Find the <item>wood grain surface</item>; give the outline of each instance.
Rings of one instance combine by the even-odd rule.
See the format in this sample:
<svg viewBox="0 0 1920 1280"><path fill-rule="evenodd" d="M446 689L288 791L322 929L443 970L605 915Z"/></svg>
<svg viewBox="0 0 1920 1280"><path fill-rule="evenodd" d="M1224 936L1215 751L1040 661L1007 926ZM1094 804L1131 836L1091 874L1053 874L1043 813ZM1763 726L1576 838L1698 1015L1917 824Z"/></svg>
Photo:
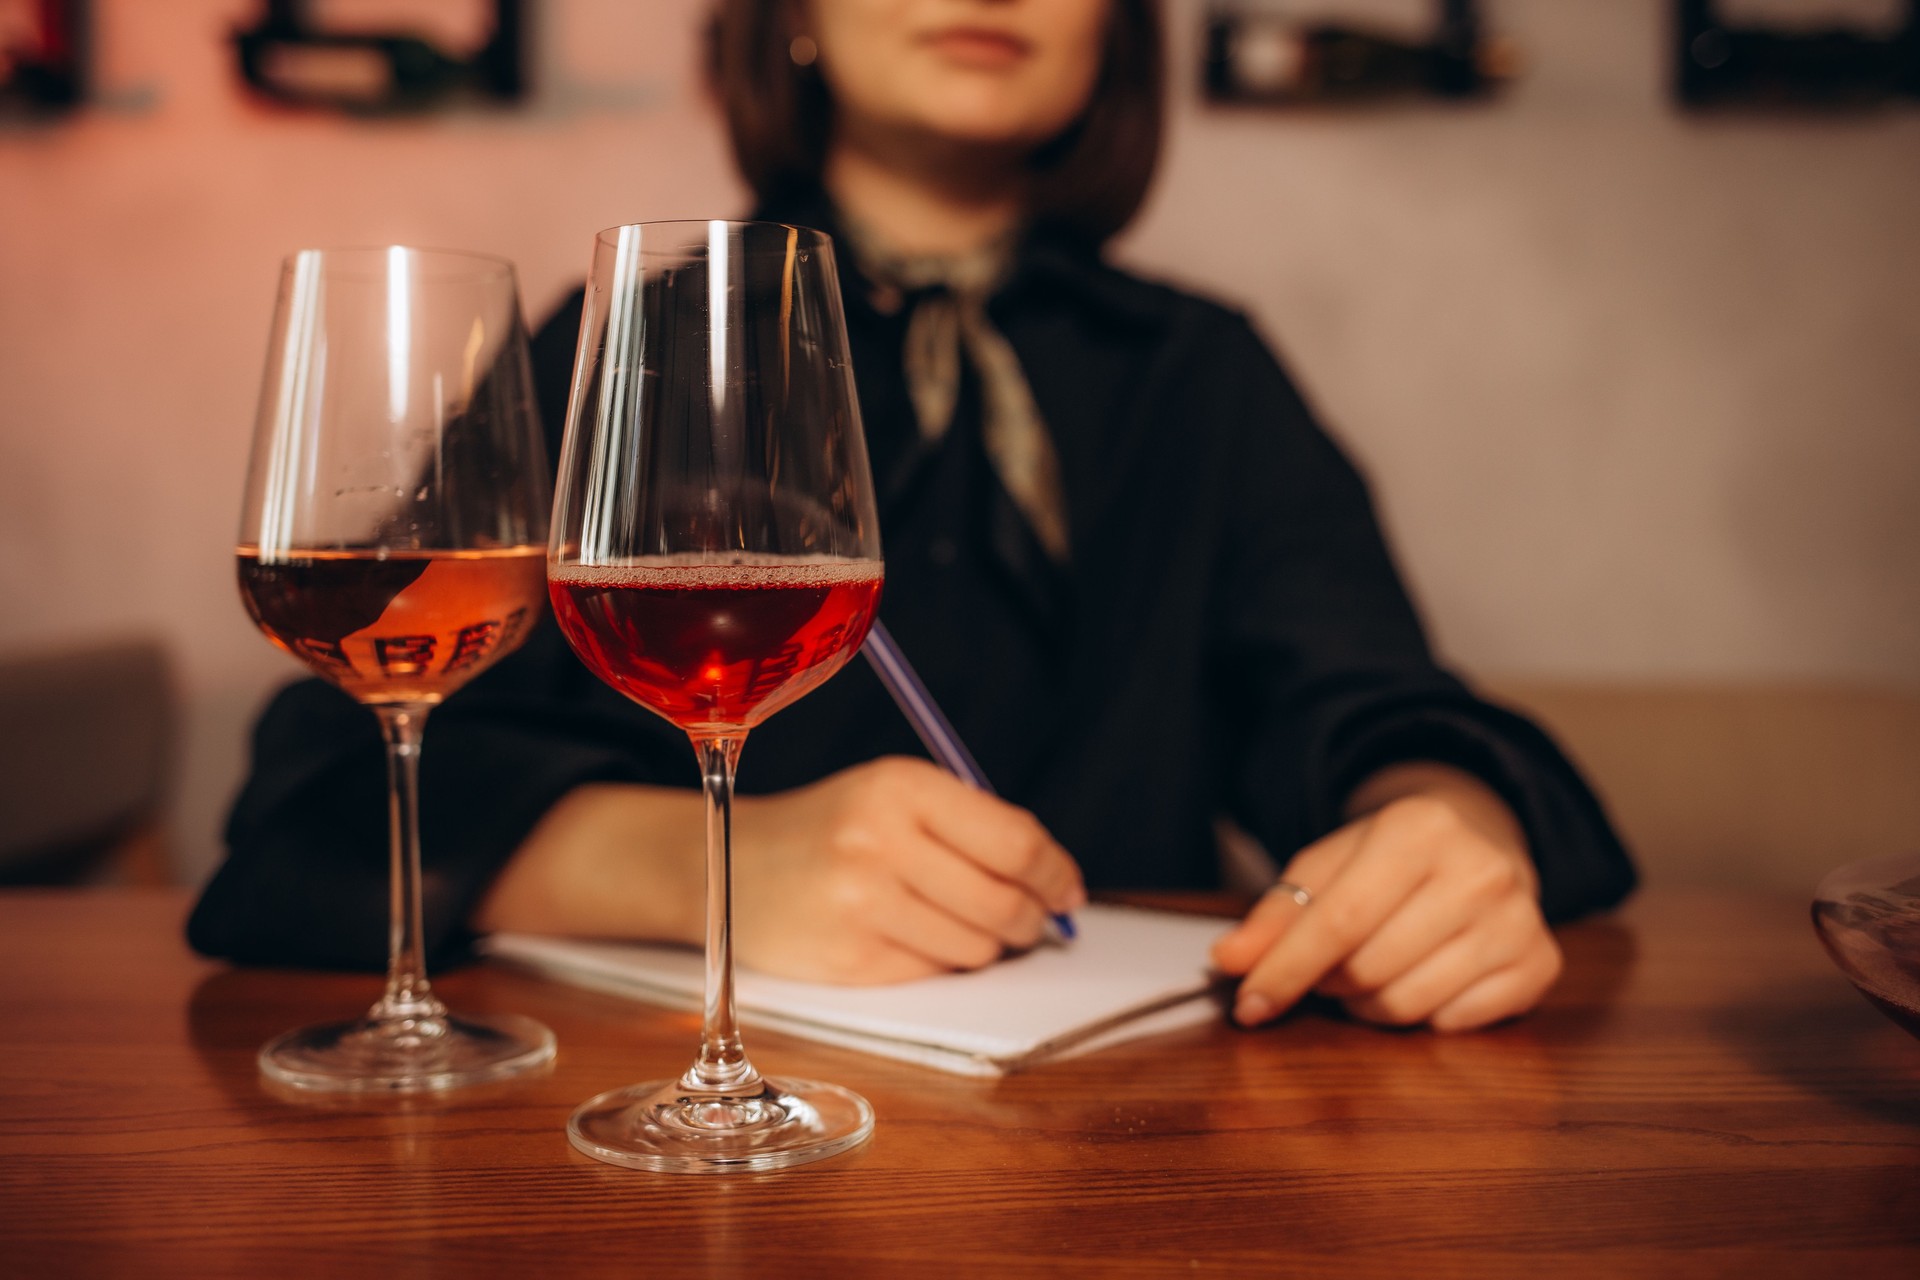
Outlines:
<svg viewBox="0 0 1920 1280"><path fill-rule="evenodd" d="M258 1044L295 1024L356 1013L378 993L369 976L229 969L192 958L180 938L186 899L174 891L0 894L0 1276L920 1276L1237 1275L1920 1276L1920 1045L1874 1013L1826 963L1795 899L1652 891L1617 916L1565 930L1569 973L1543 1010L1522 1022L1471 1036L1381 1032L1310 1011L1261 1032L1198 1028L994 1082L969 1080L760 1033L748 1041L761 1067L847 1083L875 1103L878 1135L862 1151L795 1171L727 1178L679 1178L614 1169L573 1153L561 1129L573 1104L604 1088L681 1071L697 1030L692 1019L482 966L446 974L437 985L458 1010L528 1012L557 1030L561 1060L549 1076L453 1101L367 1109L286 1101L266 1093L253 1067Z"/></svg>

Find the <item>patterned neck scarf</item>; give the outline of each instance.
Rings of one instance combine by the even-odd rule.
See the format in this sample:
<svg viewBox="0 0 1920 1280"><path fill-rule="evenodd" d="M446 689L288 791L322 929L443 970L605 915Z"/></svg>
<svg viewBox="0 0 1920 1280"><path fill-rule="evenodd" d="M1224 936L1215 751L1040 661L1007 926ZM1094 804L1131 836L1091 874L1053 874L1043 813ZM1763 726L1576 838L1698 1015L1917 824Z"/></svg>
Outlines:
<svg viewBox="0 0 1920 1280"><path fill-rule="evenodd" d="M875 287L875 306L889 313L911 306L904 349L905 372L922 440L937 443L951 427L959 396L963 357L973 365L981 386L984 449L1001 482L1048 555L1059 565L1069 560L1066 512L1055 449L1014 349L989 318L987 303L1006 281L1012 269L1014 238L1005 238L974 252L958 256L898 255L843 218L845 236L859 269Z"/></svg>

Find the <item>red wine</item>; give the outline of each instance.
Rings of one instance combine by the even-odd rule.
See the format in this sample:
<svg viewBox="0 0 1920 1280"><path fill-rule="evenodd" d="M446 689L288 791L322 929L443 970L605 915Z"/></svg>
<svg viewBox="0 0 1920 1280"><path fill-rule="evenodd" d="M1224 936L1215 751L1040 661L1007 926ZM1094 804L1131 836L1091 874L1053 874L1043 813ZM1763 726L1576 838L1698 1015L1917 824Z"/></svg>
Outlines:
<svg viewBox="0 0 1920 1280"><path fill-rule="evenodd" d="M364 703L436 703L518 646L537 617L544 574L544 548L525 546L478 550L381 553L369 550L290 551L264 558L254 546L237 551L241 594L255 623L273 642Z"/></svg>
<svg viewBox="0 0 1920 1280"><path fill-rule="evenodd" d="M737 732L751 727L825 681L857 651L871 624L884 575L879 561L800 559L744 564L707 564L665 558L618 566L555 566L548 585L558 623L585 663L606 683L690 733Z"/></svg>

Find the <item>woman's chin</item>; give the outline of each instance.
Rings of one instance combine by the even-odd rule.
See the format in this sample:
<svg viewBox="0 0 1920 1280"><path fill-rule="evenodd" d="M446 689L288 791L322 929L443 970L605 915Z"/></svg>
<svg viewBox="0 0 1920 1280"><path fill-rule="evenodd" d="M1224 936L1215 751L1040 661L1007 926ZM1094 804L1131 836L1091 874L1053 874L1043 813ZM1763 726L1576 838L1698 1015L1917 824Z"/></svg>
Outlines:
<svg viewBox="0 0 1920 1280"><path fill-rule="evenodd" d="M1030 152L1061 132L1064 127L1051 121L1038 122L1014 113L990 110L944 112L921 120L918 132L934 143L958 149L973 150L996 157Z"/></svg>

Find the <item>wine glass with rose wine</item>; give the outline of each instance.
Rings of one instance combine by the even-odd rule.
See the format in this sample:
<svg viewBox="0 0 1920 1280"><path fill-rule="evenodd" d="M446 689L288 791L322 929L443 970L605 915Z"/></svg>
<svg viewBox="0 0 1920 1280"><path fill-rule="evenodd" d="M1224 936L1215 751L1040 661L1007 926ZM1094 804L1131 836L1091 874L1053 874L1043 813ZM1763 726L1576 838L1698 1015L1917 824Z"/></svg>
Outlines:
<svg viewBox="0 0 1920 1280"><path fill-rule="evenodd" d="M730 815L735 766L748 730L828 679L857 652L874 616L883 577L875 503L853 383L831 241L821 232L778 224L717 222L629 224L598 236L588 288L557 492L547 576L556 619L582 660L609 685L688 733L700 764L706 808L706 997L699 1055L682 1076L609 1091L580 1106L568 1125L572 1145L592 1157L630 1167L672 1172L721 1172L780 1168L843 1152L870 1136L873 1112L863 1098L837 1085L761 1076L745 1054L735 1018L731 942Z"/></svg>
<svg viewBox="0 0 1920 1280"><path fill-rule="evenodd" d="M284 263L247 484L238 559L239 588L251 617L268 638L373 711L387 745L390 831L389 973L385 992L364 1018L294 1030L265 1045L258 1060L265 1075L296 1090L415 1093L499 1080L546 1065L556 1052L552 1032L522 1016L453 1016L430 989L423 962L417 766L427 712L519 644L542 607L549 486L513 266L500 258L397 247L300 252Z"/></svg>

